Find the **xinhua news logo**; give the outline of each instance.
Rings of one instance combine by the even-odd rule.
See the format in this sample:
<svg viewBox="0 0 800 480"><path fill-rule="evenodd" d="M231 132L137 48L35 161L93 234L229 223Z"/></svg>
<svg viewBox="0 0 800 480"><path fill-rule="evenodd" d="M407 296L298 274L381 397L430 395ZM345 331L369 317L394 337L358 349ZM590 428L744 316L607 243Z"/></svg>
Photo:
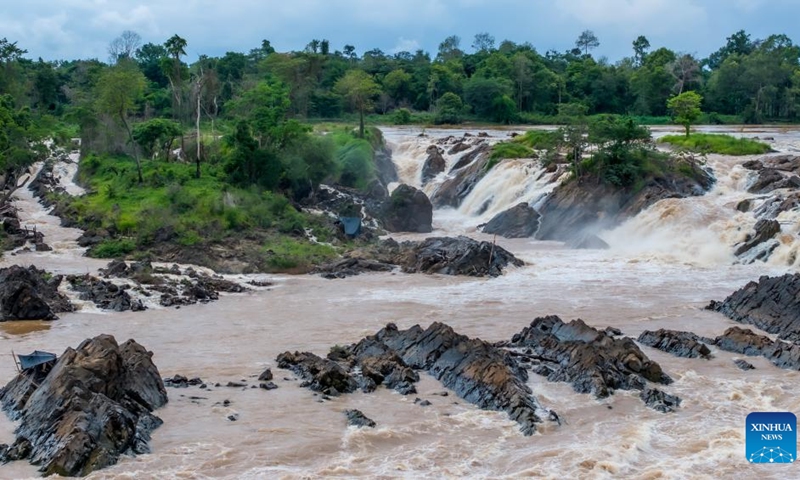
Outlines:
<svg viewBox="0 0 800 480"><path fill-rule="evenodd" d="M792 413L785 412L775 413L763 413L755 412L748 415L746 422L746 457L748 462L756 464L794 463L797 457L797 417Z"/></svg>

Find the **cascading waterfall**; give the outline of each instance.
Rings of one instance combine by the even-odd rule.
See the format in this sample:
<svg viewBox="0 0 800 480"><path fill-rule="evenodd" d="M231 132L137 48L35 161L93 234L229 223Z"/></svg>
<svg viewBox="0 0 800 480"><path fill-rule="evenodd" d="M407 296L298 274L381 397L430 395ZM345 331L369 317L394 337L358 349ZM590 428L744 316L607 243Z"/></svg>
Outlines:
<svg viewBox="0 0 800 480"><path fill-rule="evenodd" d="M747 191L757 174L742 167L745 162L759 157L754 156L736 157L709 154L706 165L714 171L717 183L705 196L662 200L614 229L598 235L611 246L612 252L645 260L675 261L706 266L753 262L767 250L773 251L767 262L777 267L800 265L800 209L785 211L774 217L781 225L781 232L775 239L765 242L738 258L734 254L735 246L744 241L758 220L765 217L764 206L779 196L785 196L787 190L777 190L768 194L752 194ZM456 211L438 210L434 213L434 225L455 224L476 226L487 221L497 214L522 202L537 208L545 198L567 175L563 170L548 171L536 159L510 159L498 163L478 182ZM452 166L476 148L475 143L482 141L492 144L508 138L493 131L491 137L478 139L474 130L466 138L464 130L427 130L422 137L417 130L394 128L385 130L399 173L400 181L421 188L431 197L451 174ZM445 171L425 185L421 185L421 171L431 145L442 147L447 165ZM775 139L772 143L774 149L783 153L800 151L800 138L794 133L771 133ZM470 143L471 149L452 155L446 151L459 139ZM751 200L752 206L748 212L740 212L735 207L744 200ZM754 137L757 132L736 132L739 136ZM655 130L653 135L657 137L667 132Z"/></svg>

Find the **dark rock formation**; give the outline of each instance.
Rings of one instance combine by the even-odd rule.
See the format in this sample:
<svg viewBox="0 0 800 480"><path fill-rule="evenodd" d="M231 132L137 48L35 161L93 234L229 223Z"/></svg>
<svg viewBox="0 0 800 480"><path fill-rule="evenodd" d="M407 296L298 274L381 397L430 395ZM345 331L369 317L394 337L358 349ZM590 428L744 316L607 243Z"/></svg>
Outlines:
<svg viewBox="0 0 800 480"><path fill-rule="evenodd" d="M436 145L431 145L427 150L428 156L423 165L421 174L422 176L421 180L423 185L427 184L431 180L441 173L445 171L446 167L446 161L442 154L443 152Z"/></svg>
<svg viewBox="0 0 800 480"><path fill-rule="evenodd" d="M489 242L480 242L464 236L454 237L433 237L420 242L405 242L400 245L399 254L395 259L395 263L399 264L405 273L431 273L451 275L482 276L499 276L508 265L521 266L525 264L505 249Z"/></svg>
<svg viewBox="0 0 800 480"><path fill-rule="evenodd" d="M321 274L324 278L333 279L339 279L357 275L367 272L390 272L396 267L394 265L374 260L350 257L347 257L318 267L312 272Z"/></svg>
<svg viewBox="0 0 800 480"><path fill-rule="evenodd" d="M309 352L286 352L277 356L278 368L289 369L304 380L303 386L327 395L336 396L342 393L351 393L358 388L357 383L344 367L333 361L319 357Z"/></svg>
<svg viewBox="0 0 800 480"><path fill-rule="evenodd" d="M484 144L463 156L451 169L451 178L446 179L432 196L431 200L436 208L457 208L486 174L490 156L491 148Z"/></svg>
<svg viewBox="0 0 800 480"><path fill-rule="evenodd" d="M674 412L680 405L682 400L679 397L667 394L661 390L648 388L648 389L642 391L640 397L645 403L649 407L663 413L667 413Z"/></svg>
<svg viewBox="0 0 800 480"><path fill-rule="evenodd" d="M266 370L259 375L258 380L261 381L269 381L273 380L273 374L270 368L267 368Z"/></svg>
<svg viewBox="0 0 800 480"><path fill-rule="evenodd" d="M684 332L661 329L657 331L646 331L641 334L637 340L640 343L672 354L679 357L694 358L710 358L710 350L701 340L697 335L689 332Z"/></svg>
<svg viewBox="0 0 800 480"><path fill-rule="evenodd" d="M0 269L0 321L23 320L52 320L57 319L57 313L74 311L74 307L65 296L58 292L58 288L63 278L61 275L53 276L44 270L40 270L33 266L27 268L16 266Z"/></svg>
<svg viewBox="0 0 800 480"><path fill-rule="evenodd" d="M469 144L463 141L460 141L457 143L449 149L447 153L450 155L454 155L463 152L472 148Z"/></svg>
<svg viewBox="0 0 800 480"><path fill-rule="evenodd" d="M777 334L779 338L800 344L800 272L777 277L762 276L758 282L751 282L739 290L735 292L722 302L713 302L706 308L722 313L736 322L753 325L771 334Z"/></svg>
<svg viewBox="0 0 800 480"><path fill-rule="evenodd" d="M174 377L162 379L165 387L180 388L187 388L190 386L199 386L204 384L201 378L196 377L190 379L182 375L176 374Z"/></svg>
<svg viewBox="0 0 800 480"><path fill-rule="evenodd" d="M348 426L365 427L373 428L377 425L373 420L367 417L359 410L351 409L344 412L347 418Z"/></svg>
<svg viewBox="0 0 800 480"><path fill-rule="evenodd" d="M776 196L765 201L755 212L755 217L762 219L776 219L781 213L794 210L800 208L800 192L796 192L785 196Z"/></svg>
<svg viewBox="0 0 800 480"><path fill-rule="evenodd" d="M625 220L639 213L659 201L668 198L680 198L703 195L713 185L714 179L699 167L694 166L695 177L689 177L676 172L647 180L642 188L622 188L592 179L572 180L560 185L546 198L539 211L542 216L536 238L543 240L568 241L574 238L582 238L586 234L616 227Z"/></svg>
<svg viewBox="0 0 800 480"><path fill-rule="evenodd" d="M735 207L737 211L745 213L750 211L752 207L752 200L748 199L747 199L740 201Z"/></svg>
<svg viewBox="0 0 800 480"><path fill-rule="evenodd" d="M616 389L633 390L644 390L647 381L670 385L672 381L662 370L659 364L649 359L629 337L617 339L587 325L580 319L565 324L557 315L536 319L520 333L514 335L511 341L498 344L504 346L523 350L537 360L544 363L535 372L547 376L548 380L571 383L575 391L582 393L592 393L598 398L609 397Z"/></svg>
<svg viewBox="0 0 800 480"><path fill-rule="evenodd" d="M376 169L376 174L378 178L383 185L387 185L393 182L397 182L399 177L394 163L392 159L392 152L381 139L379 147L375 148L374 160ZM381 133L376 128L371 131Z"/></svg>
<svg viewBox="0 0 800 480"><path fill-rule="evenodd" d="M151 359L152 353L131 339L120 346L112 336L102 335L80 343L77 349L68 348L50 371L37 371L19 375L0 391L0 401L10 417L20 422L16 432L16 441L7 451L4 461L28 459L46 475L81 476L116 463L120 455L149 453L148 443L151 432L163 422L151 412L167 403L167 397L161 377Z"/></svg>
<svg viewBox="0 0 800 480"><path fill-rule="evenodd" d="M735 365L740 369L744 371L754 370L755 368L752 364L744 360L740 359L735 359L737 360L734 360Z"/></svg>
<svg viewBox="0 0 800 480"><path fill-rule="evenodd" d="M771 168L785 172L791 173L800 174L800 156L788 154L781 155L775 155L764 157L762 160L764 167Z"/></svg>
<svg viewBox="0 0 800 480"><path fill-rule="evenodd" d="M737 246L734 255L739 256L743 255L762 243L772 239L781 231L781 225L775 220L762 219L757 222L755 226L755 233L747 236L744 242Z"/></svg>
<svg viewBox="0 0 800 480"><path fill-rule="evenodd" d="M800 188L800 177L793 175L788 176L778 170L771 168L764 168L759 171L757 176L752 185L748 188L748 192L752 193L761 194L772 192L773 190L785 188Z"/></svg>
<svg viewBox="0 0 800 480"><path fill-rule="evenodd" d="M379 218L384 228L391 232L410 232L427 233L432 232L433 206L424 192L408 185L403 184L396 188L392 193L388 201L383 204Z"/></svg>
<svg viewBox="0 0 800 480"><path fill-rule="evenodd" d="M526 238L534 235L539 226L539 213L528 204L523 202L507 210L496 215L487 223L483 227L483 232L489 234L496 234L508 238Z"/></svg>
<svg viewBox="0 0 800 480"><path fill-rule="evenodd" d="M417 326L401 331L394 324L390 324L376 334L346 348L333 348L327 360L310 354L283 354L278 357L279 367L290 368L305 379L310 388L320 390L320 385L335 383L343 386L335 391L353 391L358 383L365 392L371 391L381 384L404 393L402 389L418 381L417 369L426 371L460 396L481 408L507 412L511 418L519 423L524 434L529 435L536 431L536 425L542 421L536 412L542 409L526 385L527 373L510 353L481 340L459 335L448 326L436 322L426 329Z"/></svg>
<svg viewBox="0 0 800 480"><path fill-rule="evenodd" d="M731 327L721 336L716 338L716 345L723 350L750 356L761 356L767 359L780 368L794 370L800 370L800 345L779 341L773 341L769 337L757 334L748 329L743 329L739 327Z"/></svg>
<svg viewBox="0 0 800 480"><path fill-rule="evenodd" d="M68 276L67 279L72 289L80 293L79 298L86 301L91 301L100 308L119 312L132 310L133 311L142 311L146 309L140 300L133 300L125 288L107 281L101 280L87 274L82 276Z"/></svg>

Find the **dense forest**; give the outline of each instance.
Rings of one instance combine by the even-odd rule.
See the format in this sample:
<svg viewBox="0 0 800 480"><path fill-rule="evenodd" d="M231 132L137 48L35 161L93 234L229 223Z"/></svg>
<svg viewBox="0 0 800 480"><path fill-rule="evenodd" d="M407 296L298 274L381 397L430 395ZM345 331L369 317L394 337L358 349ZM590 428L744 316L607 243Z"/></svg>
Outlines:
<svg viewBox="0 0 800 480"><path fill-rule="evenodd" d="M109 43L107 59L45 61L27 58L23 43L0 38L0 169L7 184L42 153L40 139L50 138L62 146L79 136L84 159L79 177L93 195L67 201L61 210L83 228L104 232L109 239L93 252L108 257L132 252L167 238L188 246L213 240L219 242L244 229L257 228L302 236L310 223L294 203L312 195L322 181L364 190L375 177L374 155L382 143L380 132L364 124L457 124L465 121L486 123L569 124L575 119L612 114L633 117L637 123L683 123L716 123L794 122L800 120L800 49L784 34L756 40L743 31L732 34L722 47L705 59L663 48L653 48L643 35L632 41L631 56L614 63L592 56L601 41L590 31L583 31L570 51L539 53L532 45L501 41L486 33L477 34L468 48L457 35L443 39L435 56L421 50L390 55L376 49L357 54L353 45L334 50L327 40L313 40L301 51L277 53L268 40L248 52L229 52L220 57L187 58L187 41L176 34L160 43L146 43L136 32L126 31ZM357 129L330 124L344 121L359 124ZM281 250L276 239L269 252ZM676 108L688 98L685 109Z"/></svg>

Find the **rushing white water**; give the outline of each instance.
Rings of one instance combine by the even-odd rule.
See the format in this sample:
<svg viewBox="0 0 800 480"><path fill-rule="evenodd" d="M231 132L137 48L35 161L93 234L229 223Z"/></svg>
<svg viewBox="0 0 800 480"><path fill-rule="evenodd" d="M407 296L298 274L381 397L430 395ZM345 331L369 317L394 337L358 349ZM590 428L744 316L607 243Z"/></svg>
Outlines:
<svg viewBox="0 0 800 480"><path fill-rule="evenodd" d="M61 350L91 336L108 332L121 341L132 337L154 352L154 360L163 375L198 376L211 383L245 380L252 384L265 367L272 366L279 389L169 389L170 403L157 413L166 423L153 433L152 454L124 459L117 465L89 476L94 479L238 478L434 478L464 476L482 478L791 478L790 466L759 467L748 464L744 457L744 421L750 411L800 411L800 372L781 371L762 358L749 358L758 370L741 373L731 361L739 356L715 350L713 360L681 359L643 346L643 350L676 380L665 390L684 399L677 413L665 415L646 408L633 392L618 392L602 402L532 374L529 385L542 404L559 412L563 426L547 425L534 437L523 437L505 414L481 411L457 398L433 395L446 389L424 374L417 395L434 403L422 409L409 398L381 389L372 394L350 394L322 403L288 373L275 368L276 355L290 349L324 354L331 345L354 342L392 321L403 327L443 320L462 333L492 341L510 338L538 315L559 314L565 319L580 318L597 327L614 326L633 338L645 329L672 328L715 337L734 323L702 307L763 274L781 274L789 269L777 250L769 264L734 265L730 246L743 238L754 222L751 214L739 214L731 205L745 198L749 173L737 166L743 159L708 158L720 181L707 197L663 201L606 236L614 248L607 251L571 251L554 242L496 239L528 264L496 279L372 273L334 282L311 276L269 277L277 288L223 297L216 303L181 308L99 315L88 311L64 315L56 323L0 323L0 351ZM529 161L500 163L475 189L475 205L481 205L495 187L511 192L494 192L491 212L525 201L533 202L552 185L553 178L541 182ZM3 264L27 262L58 271L94 270L103 263L85 259L67 244L64 252L5 256ZM480 239L493 239L474 230L484 216L473 216L470 209L435 211L435 235L465 233ZM71 238L75 234L42 215L38 206L21 191L19 205L27 219L36 218L53 238ZM346 428L342 410L357 407L379 424L375 430ZM0 467L0 478L35 477L35 467L17 462ZM389 130L386 138L400 151L420 132ZM11 443L13 424L0 420L0 443ZM13 368L10 358L0 363L0 383L12 378ZM793 142L797 132L769 131L780 142ZM225 419L232 411L241 415L236 423ZM424 161L426 145L422 144L417 162ZM790 234L790 220L783 220L784 234ZM411 175L413 158L407 157L407 174ZM524 185L503 185L501 177ZM502 139L507 132L489 132Z"/></svg>

